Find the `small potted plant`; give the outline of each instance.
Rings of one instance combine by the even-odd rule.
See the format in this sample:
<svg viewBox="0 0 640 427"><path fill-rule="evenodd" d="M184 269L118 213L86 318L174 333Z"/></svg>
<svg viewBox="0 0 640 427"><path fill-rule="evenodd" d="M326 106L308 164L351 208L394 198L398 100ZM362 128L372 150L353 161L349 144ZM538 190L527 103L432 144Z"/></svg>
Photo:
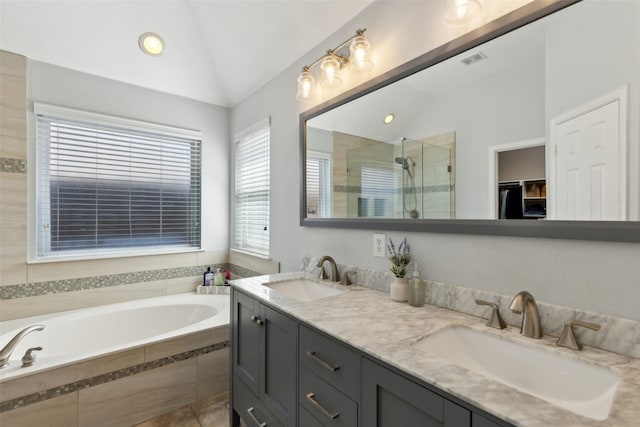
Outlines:
<svg viewBox="0 0 640 427"><path fill-rule="evenodd" d="M388 238L387 248L389 255L389 259L391 262L391 266L390 270L394 273L395 279L391 284L391 300L402 302L407 301L408 297L408 278L405 277L407 273L407 267L411 260L410 249L405 237L397 248L397 250L391 238Z"/></svg>

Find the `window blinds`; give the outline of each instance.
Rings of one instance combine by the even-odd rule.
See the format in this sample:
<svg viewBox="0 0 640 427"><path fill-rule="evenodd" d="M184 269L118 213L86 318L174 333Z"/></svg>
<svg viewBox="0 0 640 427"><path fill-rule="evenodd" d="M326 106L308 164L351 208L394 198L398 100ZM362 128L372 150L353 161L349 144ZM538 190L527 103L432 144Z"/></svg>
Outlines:
<svg viewBox="0 0 640 427"><path fill-rule="evenodd" d="M42 257L64 255L100 254L137 248L200 248L200 190L201 140L188 131L182 137L179 130L166 132L130 127L132 121L122 120L123 126L113 125L119 119L89 114L66 114L67 110L56 111L54 106L50 115L36 111L38 153L37 158L37 256Z"/></svg>
<svg viewBox="0 0 640 427"><path fill-rule="evenodd" d="M269 255L270 194L270 128L268 120L264 120L242 134L236 137L235 176L235 205L234 214L235 248L265 256Z"/></svg>
<svg viewBox="0 0 640 427"><path fill-rule="evenodd" d="M392 167L384 164L362 166L361 173L361 195L359 216L372 217L392 217L393 213L392 209L394 194L398 191L394 188L395 178L395 173Z"/></svg>
<svg viewBox="0 0 640 427"><path fill-rule="evenodd" d="M330 154L307 150L306 171L307 209L307 217L312 218L329 218L332 216L331 193L331 159Z"/></svg>

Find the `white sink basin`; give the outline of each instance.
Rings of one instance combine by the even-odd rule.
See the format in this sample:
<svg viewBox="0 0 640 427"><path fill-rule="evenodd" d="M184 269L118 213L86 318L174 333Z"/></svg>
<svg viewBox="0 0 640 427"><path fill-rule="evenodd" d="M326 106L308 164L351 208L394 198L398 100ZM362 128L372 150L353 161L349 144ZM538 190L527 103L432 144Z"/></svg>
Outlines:
<svg viewBox="0 0 640 427"><path fill-rule="evenodd" d="M341 294L347 291L336 288L308 279L294 279L279 282L265 283L263 285L285 296L301 301L312 301L340 294Z"/></svg>
<svg viewBox="0 0 640 427"><path fill-rule="evenodd" d="M412 345L430 356L437 357L482 375L576 413L597 420L607 419L619 380L618 376L609 369L565 357L563 355L524 345L463 327L456 326L443 329L425 337Z"/></svg>

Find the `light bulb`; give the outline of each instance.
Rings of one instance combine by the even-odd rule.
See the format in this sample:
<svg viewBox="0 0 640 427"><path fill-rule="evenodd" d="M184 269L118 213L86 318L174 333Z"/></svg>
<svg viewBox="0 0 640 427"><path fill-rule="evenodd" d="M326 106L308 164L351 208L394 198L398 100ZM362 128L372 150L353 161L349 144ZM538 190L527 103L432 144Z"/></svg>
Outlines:
<svg viewBox="0 0 640 427"><path fill-rule="evenodd" d="M456 25L460 25L470 21L477 17L481 14L483 8L479 0L448 0L447 9L445 16L445 20L450 23Z"/></svg>
<svg viewBox="0 0 640 427"><path fill-rule="evenodd" d="M315 84L315 80L312 74L305 68L300 74L297 80L298 84L297 95L296 94L297 99L302 100L308 100L312 98L314 94Z"/></svg>
<svg viewBox="0 0 640 427"><path fill-rule="evenodd" d="M139 38L138 43L141 50L145 53L152 56L156 56L160 55L163 51L164 43L161 37L154 33L148 32L142 34Z"/></svg>
<svg viewBox="0 0 640 427"><path fill-rule="evenodd" d="M370 44L364 36L361 34L354 38L350 46L350 63L349 65L350 69L361 72L365 71L369 71L373 68L373 64L370 60L371 48Z"/></svg>
<svg viewBox="0 0 640 427"><path fill-rule="evenodd" d="M332 88L340 86L342 81L338 74L339 74L340 64L337 58L331 55L327 55L322 61L320 67L322 71L322 77L321 84L325 87Z"/></svg>

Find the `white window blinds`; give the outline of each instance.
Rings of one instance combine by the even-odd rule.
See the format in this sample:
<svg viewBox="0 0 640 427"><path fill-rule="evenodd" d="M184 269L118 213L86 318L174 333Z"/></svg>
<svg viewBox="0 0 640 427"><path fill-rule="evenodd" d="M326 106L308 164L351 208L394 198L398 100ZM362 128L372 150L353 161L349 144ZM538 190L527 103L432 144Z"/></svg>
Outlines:
<svg viewBox="0 0 640 427"><path fill-rule="evenodd" d="M265 256L269 256L270 196L270 129L269 120L265 119L236 137L235 174L235 207L234 212L235 248L245 251Z"/></svg>
<svg viewBox="0 0 640 427"><path fill-rule="evenodd" d="M329 153L318 152L307 150L306 169L307 212L307 218L329 218L332 216L331 187L331 157Z"/></svg>
<svg viewBox="0 0 640 427"><path fill-rule="evenodd" d="M53 107L37 105L37 226L36 248L38 257L74 255L84 256L101 255L124 250L146 252L157 249L200 248L200 191L201 139L197 132L171 128Z"/></svg>
<svg viewBox="0 0 640 427"><path fill-rule="evenodd" d="M364 217L393 217L393 211L392 209L395 190L394 185L396 181L394 169L385 164L370 165L362 166L361 173L361 197L359 205L359 216Z"/></svg>

